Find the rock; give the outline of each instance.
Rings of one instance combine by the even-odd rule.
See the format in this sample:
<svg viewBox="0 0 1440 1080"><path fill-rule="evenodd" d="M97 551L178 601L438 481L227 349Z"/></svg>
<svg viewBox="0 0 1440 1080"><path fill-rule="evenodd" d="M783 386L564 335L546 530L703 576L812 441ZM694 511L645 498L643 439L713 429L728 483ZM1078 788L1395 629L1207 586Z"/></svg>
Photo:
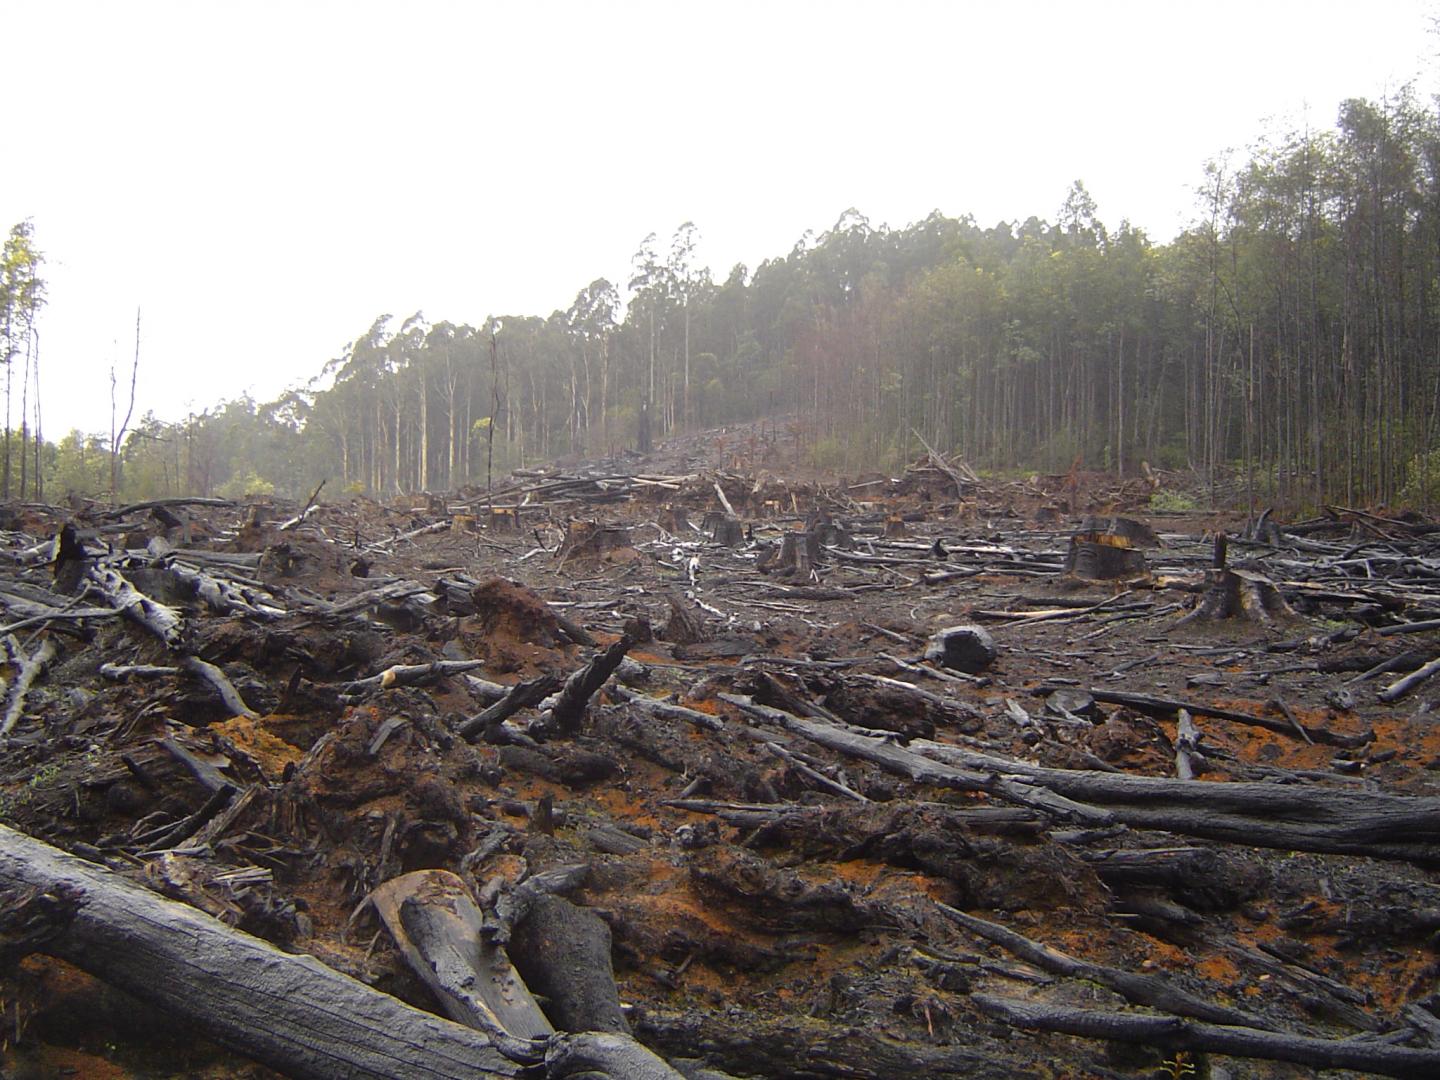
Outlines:
<svg viewBox="0 0 1440 1080"><path fill-rule="evenodd" d="M939 631L932 635L925 653L925 659L959 671L973 674L981 672L990 666L999 654L992 636L981 627L972 625L957 625Z"/></svg>

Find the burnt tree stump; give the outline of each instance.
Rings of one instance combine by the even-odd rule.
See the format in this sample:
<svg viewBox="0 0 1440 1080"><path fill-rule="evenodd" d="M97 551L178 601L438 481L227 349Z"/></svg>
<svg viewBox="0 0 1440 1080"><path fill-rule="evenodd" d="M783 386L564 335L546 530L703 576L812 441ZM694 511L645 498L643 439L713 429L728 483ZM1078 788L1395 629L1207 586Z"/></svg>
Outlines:
<svg viewBox="0 0 1440 1080"><path fill-rule="evenodd" d="M981 627L972 625L957 625L939 631L931 637L925 655L925 659L943 666L974 675L988 668L998 656L998 650L992 636Z"/></svg>

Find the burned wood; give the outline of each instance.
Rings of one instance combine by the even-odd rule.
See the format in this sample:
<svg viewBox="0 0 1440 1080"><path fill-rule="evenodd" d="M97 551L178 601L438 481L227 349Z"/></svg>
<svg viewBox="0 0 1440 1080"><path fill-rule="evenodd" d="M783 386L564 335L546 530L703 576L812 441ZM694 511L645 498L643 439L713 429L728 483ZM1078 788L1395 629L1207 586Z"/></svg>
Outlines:
<svg viewBox="0 0 1440 1080"><path fill-rule="evenodd" d="M725 729L725 722L716 716L670 702L655 699L617 686L611 691L618 699L654 716L666 719L676 719L710 731L720 731Z"/></svg>
<svg viewBox="0 0 1440 1080"><path fill-rule="evenodd" d="M1440 1069L1440 1050L1409 1049L1378 1042L1366 1043L1262 1031L1253 1028L1211 1024L1169 1017L1072 1008L1023 1001L978 993L971 998L985 1012L1015 1026L1171 1049L1291 1062L1318 1068L1348 1069L1416 1080L1432 1076Z"/></svg>
<svg viewBox="0 0 1440 1080"><path fill-rule="evenodd" d="M552 719L560 732L574 735L580 729L589 700L610 678L634 643L628 636L623 635L567 679L551 709Z"/></svg>
<svg viewBox="0 0 1440 1080"><path fill-rule="evenodd" d="M239 587L178 562L170 562L165 568L166 572L178 581L211 611L223 614L239 614L270 621L284 613L273 597L248 587Z"/></svg>
<svg viewBox="0 0 1440 1080"><path fill-rule="evenodd" d="M432 685L444 678L457 674L462 674L483 668L486 664L479 660L445 660L413 665L393 665L375 675L345 684L340 690L343 699L349 702L359 701L376 692L393 688Z"/></svg>
<svg viewBox="0 0 1440 1080"><path fill-rule="evenodd" d="M0 738L8 735L24 712L27 695L33 683L57 656L57 648L53 639L46 637L32 654L18 656L18 668L11 681L5 699L6 704L4 716L0 721Z"/></svg>
<svg viewBox="0 0 1440 1080"><path fill-rule="evenodd" d="M965 913L945 904L936 904L938 910L949 919L973 933L1006 949L1021 959L1051 973L1098 983L1116 992L1133 1004L1146 1005L1173 1014L1222 1024L1274 1030L1275 1026L1254 1013L1224 1006L1199 998L1159 977L1142 975L1084 961L1028 938L1003 926Z"/></svg>
<svg viewBox="0 0 1440 1080"><path fill-rule="evenodd" d="M484 1032L505 1057L523 1066L534 1066L544 1060L544 1041L555 1031L511 963L505 949L486 935L485 919L461 878L447 871L426 869L386 881L371 894L370 900L413 971L423 980L452 1020Z"/></svg>
<svg viewBox="0 0 1440 1080"><path fill-rule="evenodd" d="M1207 571L1208 587L1197 606L1175 625L1182 625L1200 619L1219 619L1242 618L1268 625L1279 619L1291 619L1296 615L1270 578L1250 571L1224 567Z"/></svg>
<svg viewBox="0 0 1440 1080"><path fill-rule="evenodd" d="M502 699L476 716L465 722L457 730L457 734L468 741L473 742L482 737L488 742L502 742L507 741L501 727L504 720L522 709L538 705L561 685L557 676L543 675L536 678L519 683L512 687Z"/></svg>
<svg viewBox="0 0 1440 1080"><path fill-rule="evenodd" d="M1422 867L1440 866L1430 709L1388 709L1370 693L1339 692L1358 673L1385 685L1430 663L1440 611L1440 567L1431 536L1370 522L1385 533L1300 541L1268 529L1249 553L1299 615L1289 635L1217 626L1167 636L1158 617L1205 590L1210 538L1173 531L1224 521L1223 511L1165 516L1162 550L1148 551L1156 596L1061 579L1067 540L1075 530L1124 535L1114 516L1141 507L1154 483L1046 477L965 487L924 458L899 480L867 475L841 491L786 475L786 457L749 470L745 455L789 453L789 441L677 433L654 449L656 476L626 477L627 454L574 475L550 469L498 483L494 525L524 523L512 537L483 531L484 490L326 507L283 534L235 508L174 523L138 517L85 537L75 566L106 565L181 618L195 646L173 650L113 622L118 611L50 583L33 536L1 532L0 606L89 636L88 650L61 638L64 683L36 681L8 742L7 815L114 863L148 853L151 878L177 897L411 994L422 992L396 950L333 930L383 878L420 867L451 867L482 881L479 936L439 908L412 904L410 936L440 942L501 942L552 866L596 859L581 896L609 925L627 1021L675 1058L704 1053L730 1073L902 1080L1144 1068L1062 1038L1004 1040L1005 1025L977 1019L968 994L986 976L1020 979L1040 997L1097 969L1170 982L1206 1006L1258 1012L1265 1025L1306 1032L1309 1021L1375 1031L1383 1021L1354 993L1372 990L1388 1014L1424 1001L1414 955L1439 925L1440 897ZM507 721L479 725L498 746L468 746L455 729L545 671L571 675L688 577L684 607L723 641L683 645L680 625L589 695L577 739L558 739L556 681ZM1074 975L985 955L927 899L935 895L1042 942L1066 941ZM938 628L993 616L1004 655L981 674L967 675L912 656ZM565 522L602 503L633 546L556 566ZM714 505L707 532L723 522L715 480L762 538L741 548L712 544L692 525ZM255 717L229 722L213 688L179 663L189 651L224 669ZM800 581L755 572L787 532L806 553ZM1227 950L1263 917L1278 957ZM1092 685L1156 695L1145 707L1107 703ZM429 970L469 993L455 948ZM567 1043L559 1036L509 1046L526 1063ZM15 517L51 535L62 513L26 506ZM645 1067L596 1056L588 1072L641 1076ZM1194 962L1178 976L1174 957L1133 930L1179 945ZM1211 715L1177 689L1197 695L1263 725ZM1376 1038L1424 1044L1423 1022ZM135 549L160 531L186 550ZM1025 700L1058 672L1066 692ZM209 548L261 544L265 560ZM725 457L724 474L698 463L714 447ZM163 731L191 761L150 744ZM1228 985L1232 961L1257 997Z"/></svg>
<svg viewBox="0 0 1440 1080"><path fill-rule="evenodd" d="M151 509L195 506L212 507L231 507L237 505L234 500L223 498L194 496L196 497L172 497L149 500L125 505L114 509L103 511L97 516L103 520L113 520Z"/></svg>
<svg viewBox="0 0 1440 1080"><path fill-rule="evenodd" d="M318 508L316 501L328 479L322 479L312 492L299 513L276 526L277 531L289 531L301 524Z"/></svg>
<svg viewBox="0 0 1440 1080"><path fill-rule="evenodd" d="M304 956L294 956L184 905L161 898L107 870L82 861L4 826L0 826L0 887L11 889L72 889L82 901L65 929L43 945L44 950L165 1011L216 1041L292 1077L326 1080L342 1074L360 1080L392 1080L396 1075L452 1080L519 1076L519 1068L499 1054L482 1034L415 1009Z"/></svg>
<svg viewBox="0 0 1440 1080"><path fill-rule="evenodd" d="M665 639L675 644L688 645L710 640L713 636L706 625L703 616L673 592L665 594L670 610L670 617L664 632Z"/></svg>
<svg viewBox="0 0 1440 1080"><path fill-rule="evenodd" d="M178 822L131 837L130 845L137 850L152 852L176 846L193 836L220 813L230 802L236 790L232 784L226 782L212 792L210 796L200 809Z"/></svg>
<svg viewBox="0 0 1440 1080"><path fill-rule="evenodd" d="M188 672L210 685L226 708L229 715L255 717L259 715L248 706L227 675L218 667L192 655L181 657L179 665L153 665L139 664L123 665L108 663L101 665L98 673L107 680L122 681L131 677L148 679L175 676Z"/></svg>
<svg viewBox="0 0 1440 1080"><path fill-rule="evenodd" d="M232 786L230 781L215 765L189 750L173 737L165 736L156 741L187 768L197 782L212 794L216 794Z"/></svg>
<svg viewBox="0 0 1440 1080"><path fill-rule="evenodd" d="M1373 740L1373 733L1368 732L1358 735L1345 735L1322 728L1297 727L1288 720L1279 720L1201 703L1140 694L1089 688L1088 692L1099 702L1125 706L1143 712L1167 718L1177 716L1180 710L1188 710L1192 715L1205 716L1264 729L1318 743L1354 749L1366 745Z"/></svg>
<svg viewBox="0 0 1440 1080"><path fill-rule="evenodd" d="M1440 656L1418 668L1410 674L1392 683L1378 694L1380 700L1386 702L1395 702L1440 671Z"/></svg>
<svg viewBox="0 0 1440 1080"><path fill-rule="evenodd" d="M1192 780L1205 771L1205 761L1199 750L1199 743L1201 736L1188 709L1179 709L1177 716L1177 736L1175 742L1175 754L1176 774L1182 780Z"/></svg>
<svg viewBox="0 0 1440 1080"><path fill-rule="evenodd" d="M87 578L112 607L156 636L169 648L179 650L184 646L185 630L180 615L174 609L158 603L136 589L119 571L107 566L91 565L86 572Z"/></svg>
<svg viewBox="0 0 1440 1080"><path fill-rule="evenodd" d="M207 682L215 689L231 715L252 717L259 715L247 705L229 679L220 668L193 655L187 655L180 660L180 667Z"/></svg>
<svg viewBox="0 0 1440 1080"><path fill-rule="evenodd" d="M85 900L84 893L70 884L58 883L48 888L37 885L26 888L8 888L0 893L0 969L10 969L32 953L41 952L66 933Z"/></svg>

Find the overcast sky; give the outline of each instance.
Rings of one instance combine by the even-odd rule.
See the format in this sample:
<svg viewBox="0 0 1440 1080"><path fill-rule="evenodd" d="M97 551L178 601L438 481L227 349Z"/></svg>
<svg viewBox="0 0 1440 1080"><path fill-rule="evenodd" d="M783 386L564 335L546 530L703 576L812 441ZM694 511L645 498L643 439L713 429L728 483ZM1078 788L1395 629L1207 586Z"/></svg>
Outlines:
<svg viewBox="0 0 1440 1080"><path fill-rule="evenodd" d="M694 220L704 238L699 254L717 275L787 252L807 229L821 233L852 205L878 224L903 227L936 209L983 224L1055 216L1073 180L1084 180L1108 225L1127 218L1163 242L1190 220L1203 163L1232 147L1242 151L1272 125L1329 128L1344 97L1380 98L1412 80L1426 97L1437 90L1433 1L1051 2L585 2L83 3L0 1L7 130L0 158L0 230L31 217L50 296L40 324L45 432L109 431L111 363L129 373L137 305L143 312L138 408L171 420L247 391L264 400L307 380L384 312L477 324L489 314L549 314L599 275L622 283L641 239Z"/></svg>

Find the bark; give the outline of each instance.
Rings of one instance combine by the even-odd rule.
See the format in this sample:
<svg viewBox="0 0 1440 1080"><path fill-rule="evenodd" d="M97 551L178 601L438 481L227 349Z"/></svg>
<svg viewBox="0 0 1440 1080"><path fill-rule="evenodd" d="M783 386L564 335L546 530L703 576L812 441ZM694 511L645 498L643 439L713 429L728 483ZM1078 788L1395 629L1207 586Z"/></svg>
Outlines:
<svg viewBox="0 0 1440 1080"><path fill-rule="evenodd" d="M89 863L0 825L0 888L71 889L81 893L81 907L63 934L43 944L44 951L70 963L197 1028L217 1043L293 1077L329 1080L341 1076L363 1080L391 1080L398 1076L444 1080L515 1077L520 1071L476 1032L406 1005L302 955L290 955L187 906L164 899L106 869Z"/></svg>
<svg viewBox="0 0 1440 1080"><path fill-rule="evenodd" d="M371 901L407 961L454 1021L484 1031L506 1056L522 1064L537 1064L544 1056L543 1040L555 1032L511 963L504 948L485 933L485 919L462 880L448 871L435 869L413 872L383 883L371 896Z"/></svg>
<svg viewBox="0 0 1440 1080"><path fill-rule="evenodd" d="M1177 1050L1194 1051L1291 1062L1326 1069L1348 1069L1416 1080L1426 1080L1440 1073L1440 1050L1412 1049L1375 1042L1325 1039L1256 1030L1251 1028L1197 1022L1171 1017L1068 1008L978 994L971 999L988 1013L1012 1025Z"/></svg>
<svg viewBox="0 0 1440 1080"><path fill-rule="evenodd" d="M87 578L114 608L152 633L172 649L181 649L185 634L180 615L173 608L160 604L139 591L117 571L111 567L91 566L87 571Z"/></svg>
<svg viewBox="0 0 1440 1080"><path fill-rule="evenodd" d="M19 667L9 692L4 716L0 723L0 738L8 734L24 712L25 701L30 687L56 657L57 649L53 639L47 637L31 655L18 657Z"/></svg>
<svg viewBox="0 0 1440 1080"><path fill-rule="evenodd" d="M1273 1025L1253 1013L1216 1004L1190 994L1159 977L1137 974L1084 961L1032 940L995 923L969 915L945 904L938 904L939 910L951 920L981 937L1005 948L1019 958L1054 974L1096 982L1115 991L1132 1003L1154 1007L1172 1013L1223 1024L1269 1029Z"/></svg>
<svg viewBox="0 0 1440 1080"><path fill-rule="evenodd" d="M608 681L634 643L628 635L622 635L618 640L596 655L590 662L570 676L563 686L551 711L551 715L560 731L567 734L578 733L590 698Z"/></svg>

